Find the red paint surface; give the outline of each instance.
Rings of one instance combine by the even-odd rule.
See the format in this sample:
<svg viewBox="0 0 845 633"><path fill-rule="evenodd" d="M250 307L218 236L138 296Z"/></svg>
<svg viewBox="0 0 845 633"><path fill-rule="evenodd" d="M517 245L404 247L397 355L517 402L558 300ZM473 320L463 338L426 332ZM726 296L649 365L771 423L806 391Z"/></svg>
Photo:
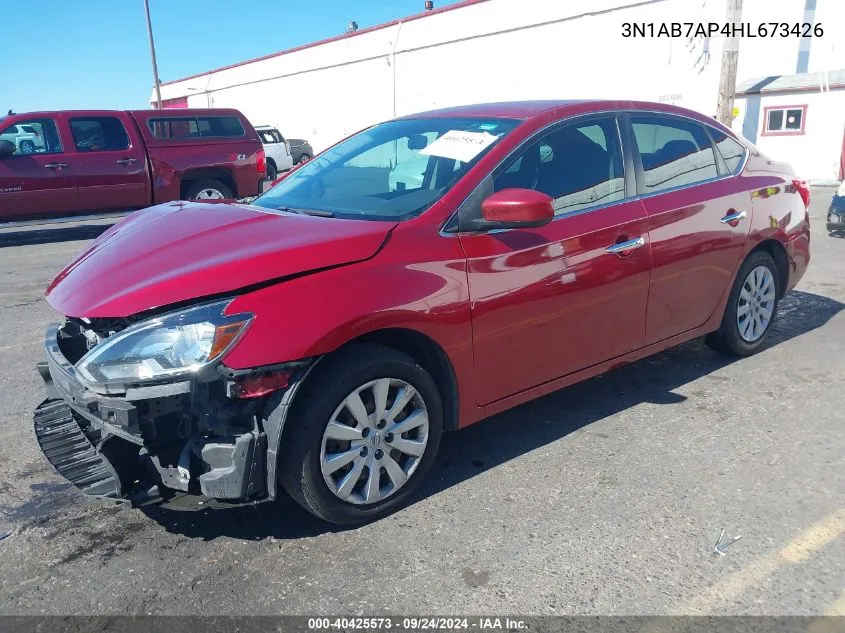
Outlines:
<svg viewBox="0 0 845 633"><path fill-rule="evenodd" d="M742 174L680 190L626 200L601 209L558 218L543 227L474 234L443 233L444 224L484 177L535 131L573 115L620 108L672 112L719 127L712 119L672 106L629 102L549 102L461 108L461 114L524 113L524 123L498 144L427 212L399 224L265 213L244 205L166 205L135 214L109 231L59 275L48 291L47 300L58 311L76 316L125 316L157 306L231 292L236 295L227 312L255 314L250 327L223 361L233 369L246 369L326 354L360 336L396 327L422 334L442 349L455 371L461 426L718 328L735 274L749 251L767 239L786 252L790 288L801 278L809 262L809 227L806 209L790 168L752 150ZM606 253L608 246L642 236L645 246L619 255ZM726 214L745 210L748 218L734 226L719 222Z"/></svg>
<svg viewBox="0 0 845 633"><path fill-rule="evenodd" d="M128 315L192 298L217 294L311 270L339 265L371 257L383 242L394 223L358 221L330 222L323 218L266 212L244 205L173 202L132 214L106 232L59 274L47 290L47 301L62 314L74 316L115 316Z"/></svg>

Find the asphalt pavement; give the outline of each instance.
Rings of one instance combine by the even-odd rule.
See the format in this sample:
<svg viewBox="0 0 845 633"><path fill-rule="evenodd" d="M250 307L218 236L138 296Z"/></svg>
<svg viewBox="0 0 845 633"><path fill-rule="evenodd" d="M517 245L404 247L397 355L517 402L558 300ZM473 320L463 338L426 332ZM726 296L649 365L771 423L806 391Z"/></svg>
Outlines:
<svg viewBox="0 0 845 633"><path fill-rule="evenodd" d="M56 474L37 449L30 413L44 395L36 369L46 325L57 317L43 299L44 288L66 262L109 225L104 220L0 231L0 466L0 614L505 614L845 614L845 323L845 239L826 235L823 216L834 190L818 188L813 191L812 265L799 287L785 299L768 349L745 360L728 360L695 341L551 395L446 437L432 476L416 503L385 519L357 529L337 529L313 519L291 502L226 510L136 510L90 502ZM725 547L713 551L722 530Z"/></svg>

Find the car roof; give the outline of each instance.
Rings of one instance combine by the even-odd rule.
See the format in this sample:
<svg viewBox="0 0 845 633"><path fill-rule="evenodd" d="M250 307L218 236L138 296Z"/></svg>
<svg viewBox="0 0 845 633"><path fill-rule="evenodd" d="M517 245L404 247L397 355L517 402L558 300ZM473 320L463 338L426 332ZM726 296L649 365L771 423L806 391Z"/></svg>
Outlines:
<svg viewBox="0 0 845 633"><path fill-rule="evenodd" d="M695 111L669 104L643 101L596 99L573 99L571 100L544 100L486 103L445 108L400 117L400 119L454 117L477 117L508 118L526 120L549 113L559 117L594 112L621 110L640 110L680 115L698 120L722 128L719 122Z"/></svg>

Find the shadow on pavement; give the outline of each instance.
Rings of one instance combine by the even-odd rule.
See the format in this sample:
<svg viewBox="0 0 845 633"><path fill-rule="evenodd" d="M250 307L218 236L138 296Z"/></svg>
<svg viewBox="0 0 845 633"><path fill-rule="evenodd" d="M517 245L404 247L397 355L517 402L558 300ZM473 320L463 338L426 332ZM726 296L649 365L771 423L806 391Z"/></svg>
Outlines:
<svg viewBox="0 0 845 633"><path fill-rule="evenodd" d="M114 224L84 224L86 225L64 226L58 225L50 228L19 230L0 230L0 248L12 247L71 241L89 240L94 239L111 227Z"/></svg>
<svg viewBox="0 0 845 633"><path fill-rule="evenodd" d="M637 362L554 393L491 418L461 431L444 436L438 459L418 497L428 497L533 450L558 440L578 429L641 403L673 404L685 401L687 397L673 392L676 388L721 369L737 360L719 354L706 347L699 338ZM145 513L171 532L211 541L220 536L254 540L270 537L291 539L344 530L315 519L291 500L285 499L278 503L220 510L181 512L159 508L144 509ZM807 292L793 291L781 303L777 321L766 348L774 346L821 327L842 310L843 304L832 299Z"/></svg>

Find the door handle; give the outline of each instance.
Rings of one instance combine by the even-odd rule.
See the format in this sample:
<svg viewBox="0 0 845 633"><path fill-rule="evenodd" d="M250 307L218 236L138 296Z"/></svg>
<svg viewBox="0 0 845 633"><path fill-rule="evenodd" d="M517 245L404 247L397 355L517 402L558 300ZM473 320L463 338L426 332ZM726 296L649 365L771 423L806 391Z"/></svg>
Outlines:
<svg viewBox="0 0 845 633"><path fill-rule="evenodd" d="M50 168L56 170L60 170L63 168L67 168L69 164L58 162L55 163L50 163L44 164L45 169L46 168Z"/></svg>
<svg viewBox="0 0 845 633"><path fill-rule="evenodd" d="M626 252L631 251L644 246L646 240L642 237L637 237L639 238L632 239L614 244L605 249L606 253L611 254L624 255Z"/></svg>
<svg viewBox="0 0 845 633"><path fill-rule="evenodd" d="M737 223L742 220L748 217L745 211L739 211L741 212L736 212L726 215L720 219L720 222L724 224L732 224L732 227L736 225L732 223Z"/></svg>
<svg viewBox="0 0 845 633"><path fill-rule="evenodd" d="M117 164L122 165L131 165L139 161L136 160L138 159L130 158L126 158L122 159L119 159L115 161Z"/></svg>

